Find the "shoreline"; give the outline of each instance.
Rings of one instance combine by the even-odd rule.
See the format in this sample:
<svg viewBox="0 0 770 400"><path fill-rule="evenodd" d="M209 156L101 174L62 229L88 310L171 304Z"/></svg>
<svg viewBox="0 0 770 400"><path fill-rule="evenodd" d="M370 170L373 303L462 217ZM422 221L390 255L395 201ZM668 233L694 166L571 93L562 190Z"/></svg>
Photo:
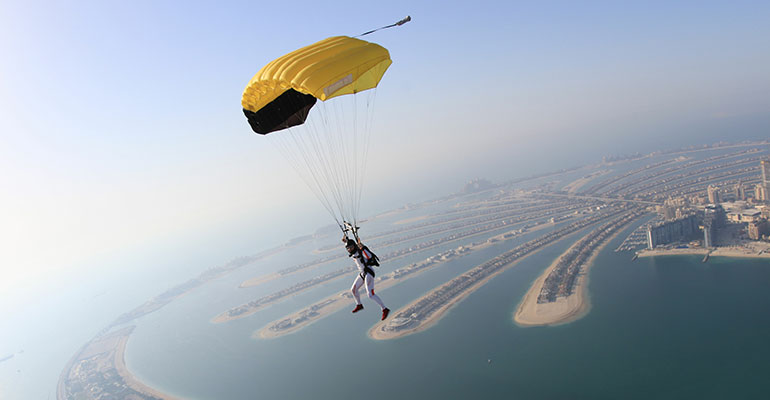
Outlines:
<svg viewBox="0 0 770 400"><path fill-rule="evenodd" d="M695 248L673 249L656 249L652 250L644 249L637 252L638 257L672 256L687 255L701 255L705 256L707 254L711 257L744 258L770 258L770 253L762 251L758 252L743 248L733 248L717 247L715 248Z"/></svg>
<svg viewBox="0 0 770 400"><path fill-rule="evenodd" d="M277 273L273 273L265 275L248 279L239 284L238 288L247 288L257 286L263 283L279 278L281 276Z"/></svg>
<svg viewBox="0 0 770 400"><path fill-rule="evenodd" d="M517 307L513 317L514 322L520 326L528 327L533 326L554 325L560 322L564 323L568 322L563 320L571 317L587 307L583 301L583 292L585 273L581 273L576 284L576 288L572 295L565 297L559 297L556 302L540 304L536 303L545 280L557 266L562 255L574 249L580 242L576 241L569 248L553 261L545 271L538 276L525 295ZM593 263L593 254L589 261Z"/></svg>
<svg viewBox="0 0 770 400"><path fill-rule="evenodd" d="M385 340L396 339L405 336L421 332L432 327L437 323L456 305L497 276L513 267L530 256L536 254L549 246L543 246L517 259L501 268L497 271L482 279L465 289L430 315L427 319L421 320L421 322L417 327L397 332L387 332L382 329L391 321L382 321L375 324L367 333L370 338L374 340ZM397 310L390 313L397 316L404 309L406 309L430 296L434 292L431 290ZM542 224L541 229L551 224Z"/></svg>
<svg viewBox="0 0 770 400"><path fill-rule="evenodd" d="M352 300L352 295L349 299L346 295L350 291L346 290L327 297L303 309L270 322L252 334L252 338L270 339L293 333L302 329L325 317L337 312ZM471 251L476 251L519 236L516 234L506 237L511 231L493 236L480 243L462 246ZM397 279L391 278L381 282L379 277L377 283L378 290L384 290L419 275L428 270L438 267L451 260L446 260L419 271L404 279ZM299 319L303 319L300 323L279 331L269 329L286 320L295 321ZM553 225L549 223L543 223L531 228L527 232L537 231ZM475 290L476 285L469 288ZM385 323L385 321L376 323L378 324ZM392 315L396 314L391 310ZM452 304L457 302L453 300Z"/></svg>
<svg viewBox="0 0 770 400"><path fill-rule="evenodd" d="M517 307L512 318L515 323L522 327L545 326L552 326L566 324L580 319L589 313L591 304L588 288L590 270L594 264L597 257L611 241L615 239L632 220L626 223L609 236L598 246L592 252L590 256L583 265L585 269L579 273L573 292L569 296L557 298L556 302L538 303L538 298L546 279L558 264L562 256L572 251L582 243L580 239L573 244L551 263L547 269L535 280Z"/></svg>
<svg viewBox="0 0 770 400"><path fill-rule="evenodd" d="M567 226L554 233L529 241L475 267L425 294L394 312L394 320L378 323L369 330L368 334L370 338L378 340L393 339L422 331L434 325L450 308L501 273L508 270L523 260L549 246L555 241L568 238L587 226L595 224L598 217L594 216ZM437 295L439 303L435 308L430 308L426 315L414 315L406 316L405 314L426 302L430 303ZM396 327L405 323L409 324L419 316L417 326L415 326L385 330L394 323ZM474 281L467 286L455 292L450 287L454 284L460 284L470 279ZM474 275L483 274L483 269L494 268L495 270L477 280L473 279ZM623 211L617 210L601 217L606 217L620 214ZM445 300L440 299L444 296L451 296ZM506 261L510 256L515 258Z"/></svg>
<svg viewBox="0 0 770 400"><path fill-rule="evenodd" d="M245 288L252 287L302 270L311 269L326 263L339 260L345 257L341 256L331 256L326 259L321 260L311 265L307 265L297 268L298 266L292 267L289 271L283 270L259 276L242 281L238 288ZM408 253L394 255L386 261L391 261L410 255ZM425 247L421 247L418 251L423 251L442 244L436 243ZM531 218L520 218L519 221L512 222L512 224L524 223L533 219ZM480 232L470 233L466 236L471 237L485 233L482 231ZM545 223L539 223L534 226L527 228L529 230L536 229ZM494 231L503 227L497 226L486 229L488 231ZM441 232L451 231L454 229L446 229ZM453 241L463 239L462 238L450 239ZM317 248L313 253L320 252ZM505 218L502 218L503 226ZM434 232L435 235L440 232ZM285 273L280 272L285 271Z"/></svg>
<svg viewBox="0 0 770 400"><path fill-rule="evenodd" d="M287 299L297 295L318 285L324 284L341 278L349 272L354 272L356 267L349 267L338 270L298 283L287 289L264 296L258 299L240 306L221 313L209 321L215 323L223 323L249 316L261 310L269 307L273 304ZM246 309L235 315L229 315L234 310L240 310L242 308Z"/></svg>
<svg viewBox="0 0 770 400"><path fill-rule="evenodd" d="M581 177L571 182L563 187L562 190L566 190L568 195L573 195L577 193L580 188L581 188L591 181L597 178L607 174L611 171L608 170L600 170L585 176Z"/></svg>
<svg viewBox="0 0 770 400"><path fill-rule="evenodd" d="M391 321L381 321L375 324L367 333L370 338L376 340L385 340L396 339L405 336L421 332L432 327L440 321L448 311L482 286L495 277L526 258L526 256L515 261L506 267L473 284L433 313L417 327L413 329L397 332L396 333L383 331L382 328ZM406 308L428 296L430 291L419 298L401 308ZM540 249L527 255L534 254L543 249ZM391 312L395 315L401 310Z"/></svg>
<svg viewBox="0 0 770 400"><path fill-rule="evenodd" d="M182 399L160 391L142 382L134 375L129 370L125 361L125 350L130 334L130 333L121 338L116 349L114 364L119 375L129 387L140 393L158 398L164 400L182 400Z"/></svg>
<svg viewBox="0 0 770 400"><path fill-rule="evenodd" d="M110 333L97 336L83 346L67 364L61 374L57 386L56 395L57 399L73 398L79 398L85 393L90 394L97 382L104 380L101 387L106 388L102 394L108 398L144 398L158 400L181 400L181 398L165 393L142 382L128 369L125 359L125 354L127 343L135 327L129 326Z"/></svg>

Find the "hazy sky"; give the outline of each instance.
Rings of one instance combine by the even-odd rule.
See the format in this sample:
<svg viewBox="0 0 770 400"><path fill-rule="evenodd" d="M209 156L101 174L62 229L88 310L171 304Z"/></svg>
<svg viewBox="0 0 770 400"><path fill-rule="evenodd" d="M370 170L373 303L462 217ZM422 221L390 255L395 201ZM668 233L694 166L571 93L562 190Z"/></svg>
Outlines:
<svg viewBox="0 0 770 400"><path fill-rule="evenodd" d="M498 180L599 159L604 154L678 146L689 141L766 137L770 111L770 2L749 2L530 2L298 1L290 2L99 1L51 2L6 0L0 3L0 199L0 300L7 309L15 304L4 299L29 292L42 282L74 278L93 269L124 268L116 259L158 245L209 242L212 246L239 240L234 232L251 231L254 251L286 241L287 235L308 233L331 220L275 149L252 133L239 106L243 87L261 66L281 55L331 35L353 35L412 16L410 24L366 37L388 48L394 62L378 88L372 159L361 213L376 213L398 201L417 200L459 189L466 179L483 176ZM533 160L551 158L554 164L526 168Z"/></svg>

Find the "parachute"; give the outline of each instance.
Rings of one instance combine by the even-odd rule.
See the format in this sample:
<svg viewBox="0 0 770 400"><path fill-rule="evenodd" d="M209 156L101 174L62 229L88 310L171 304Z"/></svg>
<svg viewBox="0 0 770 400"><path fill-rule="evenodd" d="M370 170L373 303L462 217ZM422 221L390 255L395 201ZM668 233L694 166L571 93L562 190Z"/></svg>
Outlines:
<svg viewBox="0 0 770 400"><path fill-rule="evenodd" d="M357 228L359 206L371 131L372 112L377 86L392 62L388 50L376 44L344 35L325 39L282 56L264 66L251 80L243 92L242 103L244 113L254 132L269 137L292 165L342 229L346 231L345 226L352 227L354 235Z"/></svg>

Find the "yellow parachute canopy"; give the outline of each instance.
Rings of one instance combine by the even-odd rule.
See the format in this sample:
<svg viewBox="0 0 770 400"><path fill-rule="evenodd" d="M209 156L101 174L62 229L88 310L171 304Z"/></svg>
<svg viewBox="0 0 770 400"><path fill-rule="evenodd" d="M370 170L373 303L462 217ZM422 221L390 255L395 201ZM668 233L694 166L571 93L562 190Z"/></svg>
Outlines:
<svg viewBox="0 0 770 400"><path fill-rule="evenodd" d="M285 55L267 64L253 77L245 89L242 98L242 105L248 120L255 132L264 134L304 123L308 113L317 99L324 101L331 98L375 88L392 62L388 50L373 43L345 36L337 36L328 38Z"/></svg>

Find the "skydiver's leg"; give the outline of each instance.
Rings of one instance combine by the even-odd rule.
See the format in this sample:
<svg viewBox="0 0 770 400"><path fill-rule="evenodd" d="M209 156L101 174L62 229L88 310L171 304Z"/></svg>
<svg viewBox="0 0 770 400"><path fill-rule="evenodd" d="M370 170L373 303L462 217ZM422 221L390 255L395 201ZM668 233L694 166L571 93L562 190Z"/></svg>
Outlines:
<svg viewBox="0 0 770 400"><path fill-rule="evenodd" d="M360 275L357 275L351 288L351 291L354 297L356 304L357 305L361 305L361 302L359 294L359 290L364 284L364 279L362 279Z"/></svg>
<svg viewBox="0 0 770 400"><path fill-rule="evenodd" d="M374 277L370 274L367 273L365 276L365 283L367 291L368 297L377 303L383 310L387 308L379 297L375 294L374 289Z"/></svg>

